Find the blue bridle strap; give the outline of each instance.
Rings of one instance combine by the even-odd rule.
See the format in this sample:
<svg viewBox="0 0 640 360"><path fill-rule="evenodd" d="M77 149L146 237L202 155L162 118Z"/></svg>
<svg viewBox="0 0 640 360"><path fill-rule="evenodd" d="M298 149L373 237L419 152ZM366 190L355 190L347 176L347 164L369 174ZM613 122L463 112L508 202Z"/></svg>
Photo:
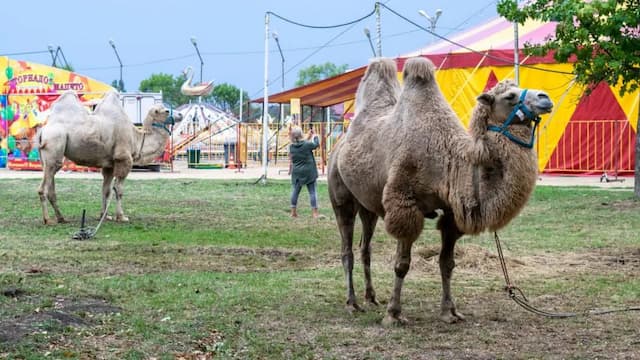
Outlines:
<svg viewBox="0 0 640 360"><path fill-rule="evenodd" d="M175 124L175 120L173 116L173 110L171 106L170 110L170 114L167 118L162 124L156 123L152 123L152 126L164 129L171 136L171 132L169 128L167 128L167 125L173 125Z"/></svg>
<svg viewBox="0 0 640 360"><path fill-rule="evenodd" d="M522 91L519 101L511 112L502 126L490 125L487 128L488 131L494 131L504 135L506 137L513 142L525 148L532 148L533 146L535 136L535 132L540 121L540 117L533 114L530 110L524 103L525 98L528 90L526 89ZM521 120L528 119L534 122L531 137L528 143L516 137L508 130L508 126L511 125L517 115Z"/></svg>

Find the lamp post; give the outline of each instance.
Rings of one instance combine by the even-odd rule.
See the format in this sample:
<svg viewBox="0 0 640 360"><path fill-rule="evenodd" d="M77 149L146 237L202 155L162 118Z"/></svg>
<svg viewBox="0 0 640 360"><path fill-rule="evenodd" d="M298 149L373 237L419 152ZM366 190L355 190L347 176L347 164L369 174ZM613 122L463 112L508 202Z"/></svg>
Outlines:
<svg viewBox="0 0 640 360"><path fill-rule="evenodd" d="M57 67L56 62L56 55L54 53L54 46L51 44L49 44L48 47L48 51L50 52L52 59L52 65L53 67Z"/></svg>
<svg viewBox="0 0 640 360"><path fill-rule="evenodd" d="M285 71L285 59L279 42L279 38L278 33L274 31L272 35L277 45L281 58L281 69L282 91L286 90L285 89L285 77L284 79ZM280 103L280 116L278 121L278 125L276 133L275 144L275 149L276 149L274 157L274 164L277 164L278 156L279 131L284 120L284 107L283 103Z"/></svg>
<svg viewBox="0 0 640 360"><path fill-rule="evenodd" d="M281 57L281 61L282 87L283 92L285 88L285 80L284 76L285 72L285 59L279 42L279 38L278 33L274 31L272 35L277 45Z"/></svg>
<svg viewBox="0 0 640 360"><path fill-rule="evenodd" d="M110 38L109 43L114 51L120 66L120 76L118 85L118 89L121 93L123 90L123 82L122 77L123 65L120 57L116 48L115 43L112 38L111 40Z"/></svg>
<svg viewBox="0 0 640 360"><path fill-rule="evenodd" d="M200 61L200 83L204 82L203 81L203 67L204 63L198 47L197 44L196 38L195 37L191 37L190 40L193 45L195 48Z"/></svg>
<svg viewBox="0 0 640 360"><path fill-rule="evenodd" d="M435 32L436 24L439 18L442 14L444 12L440 9L436 9L435 16L432 17L428 15L426 11L422 10L419 10L418 13L429 21L430 25L429 30L433 33Z"/></svg>
<svg viewBox="0 0 640 360"><path fill-rule="evenodd" d="M369 43L374 57L376 57L376 51L373 44L371 37L370 31L369 29L365 27L364 29L364 33L367 38Z"/></svg>

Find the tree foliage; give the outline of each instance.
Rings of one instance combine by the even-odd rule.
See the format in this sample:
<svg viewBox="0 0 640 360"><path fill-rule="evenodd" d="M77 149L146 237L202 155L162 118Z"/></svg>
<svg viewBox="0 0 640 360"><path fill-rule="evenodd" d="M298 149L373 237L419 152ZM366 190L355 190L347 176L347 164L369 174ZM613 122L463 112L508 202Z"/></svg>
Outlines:
<svg viewBox="0 0 640 360"><path fill-rule="evenodd" d="M122 88L121 92L126 92L126 89L124 85L124 81L120 82L122 81L115 79L111 82L111 86L115 89L120 90L118 89Z"/></svg>
<svg viewBox="0 0 640 360"><path fill-rule="evenodd" d="M620 84L620 95L637 90L640 77L640 0L634 0L533 0L520 9L516 0L500 0L498 4L498 13L510 20L521 24L528 19L558 22L555 37L540 46L529 46L525 49L534 55L541 55L553 51L556 61L565 62L575 56L574 71L578 82L587 85L587 91L591 90L598 83L602 81L615 85ZM635 153L635 183L634 192L636 197L640 198L640 114L637 120L637 127Z"/></svg>
<svg viewBox="0 0 640 360"><path fill-rule="evenodd" d="M167 103L175 107L189 102L189 97L180 93L180 87L187 78L183 75L179 75L178 77L168 74L161 73L157 74L152 74L149 78L142 80L139 87L139 91L146 92L163 92L163 100Z"/></svg>
<svg viewBox="0 0 640 360"><path fill-rule="evenodd" d="M298 72L298 79L295 83L296 86L300 86L304 85L321 80L338 75L345 72L348 66L349 65L345 64L338 66L330 62L325 63L320 65L312 65L306 68L302 69Z"/></svg>
<svg viewBox="0 0 640 360"><path fill-rule="evenodd" d="M212 103L221 109L227 111L229 111L237 115L239 111L240 99L240 89L233 85L226 83L222 83L214 86L213 92L211 94L209 98L211 103ZM247 102L249 100L248 93L243 91L243 102Z"/></svg>
<svg viewBox="0 0 640 360"><path fill-rule="evenodd" d="M498 13L511 21L522 24L528 19L558 22L555 36L543 45L533 46L525 43L525 51L534 55L542 55L552 52L557 61L566 62L575 57L574 71L578 82L587 85L589 89L603 80L611 84L621 84L620 95L637 90L640 77L640 29L638 24L640 17L640 0L566 0L562 1L548 0L534 0L519 8L516 0L500 0L497 7Z"/></svg>
<svg viewBox="0 0 640 360"><path fill-rule="evenodd" d="M140 83L139 91L148 92L162 92L164 101L172 106L176 107L194 100L194 98L189 96L183 95L180 90L181 85L187 80L184 74L175 77L169 74L160 73L154 74ZM231 112L236 116L239 114L240 98L239 100L240 89L232 84L224 83L220 84L216 84L211 94L202 97L202 101L211 103L223 110ZM243 91L243 103L249 101L248 93ZM118 81L115 81L116 86Z"/></svg>

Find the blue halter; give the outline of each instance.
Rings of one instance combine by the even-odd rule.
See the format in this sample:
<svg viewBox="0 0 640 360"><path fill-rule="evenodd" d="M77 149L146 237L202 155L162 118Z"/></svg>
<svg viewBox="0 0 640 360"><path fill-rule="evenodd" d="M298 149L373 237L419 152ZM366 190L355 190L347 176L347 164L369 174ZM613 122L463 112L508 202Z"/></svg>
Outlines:
<svg viewBox="0 0 640 360"><path fill-rule="evenodd" d="M539 116L534 115L528 107L523 103L528 90L526 89L522 91L519 101L509 115L505 122L500 127L495 125L489 125L487 128L488 131L494 131L504 135L513 142L525 148L532 148L534 143L535 133L541 119ZM532 132L530 141L527 143L513 135L508 129L508 127L513 121L516 116L522 120L528 119L534 122L533 130Z"/></svg>
<svg viewBox="0 0 640 360"><path fill-rule="evenodd" d="M162 124L156 123L152 123L152 126L164 129L170 135L171 135L171 131L167 127L167 125L173 125L175 124L175 120L173 116L173 110L171 106L169 115Z"/></svg>

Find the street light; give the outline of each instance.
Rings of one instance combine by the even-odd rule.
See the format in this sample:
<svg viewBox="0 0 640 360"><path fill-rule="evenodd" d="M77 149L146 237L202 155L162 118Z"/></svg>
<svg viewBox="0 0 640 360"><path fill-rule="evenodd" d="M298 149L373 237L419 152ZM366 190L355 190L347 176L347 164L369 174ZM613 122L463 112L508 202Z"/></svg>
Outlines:
<svg viewBox="0 0 640 360"><path fill-rule="evenodd" d="M120 68L120 77L118 87L119 91L122 92L123 90L123 84L122 75L123 65L120 57L116 48L115 43L112 38L111 40L110 38L109 43L113 49L118 60Z"/></svg>
<svg viewBox="0 0 640 360"><path fill-rule="evenodd" d="M48 47L48 49L51 55L52 59L52 65L53 67L57 67L56 62L56 55L54 53L54 46L51 44L49 44Z"/></svg>
<svg viewBox="0 0 640 360"><path fill-rule="evenodd" d="M376 52L374 46L372 42L370 31L369 29L365 27L364 29L364 33L367 38L369 43L374 57L376 57Z"/></svg>
<svg viewBox="0 0 640 360"><path fill-rule="evenodd" d="M429 21L430 25L430 30L432 33L435 32L436 25L437 21L442 14L443 11L441 9L437 9L434 17L429 16L424 10L419 10L418 13Z"/></svg>
<svg viewBox="0 0 640 360"><path fill-rule="evenodd" d="M200 83L203 83L203 67L204 63L201 55L197 45L196 39L195 37L191 37L190 40L193 45L195 48L198 56L200 60Z"/></svg>
<svg viewBox="0 0 640 360"><path fill-rule="evenodd" d="M284 76L285 72L285 59L279 42L279 38L278 33L274 31L272 35L277 45L281 58L281 71L282 77L281 75L282 81L282 89L284 92L285 86L285 80Z"/></svg>

